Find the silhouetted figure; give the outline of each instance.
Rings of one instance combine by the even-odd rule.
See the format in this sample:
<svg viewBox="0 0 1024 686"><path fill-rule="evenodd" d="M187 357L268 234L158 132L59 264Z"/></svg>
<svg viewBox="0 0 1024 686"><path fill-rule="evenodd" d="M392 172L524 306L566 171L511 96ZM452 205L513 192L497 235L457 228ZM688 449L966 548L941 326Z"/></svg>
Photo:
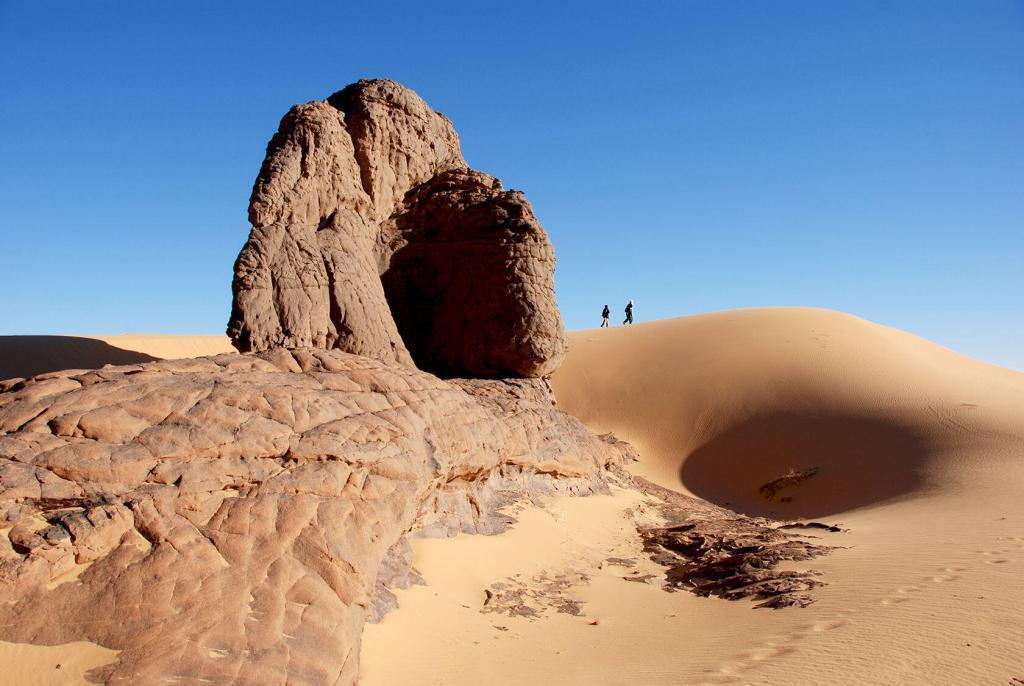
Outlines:
<svg viewBox="0 0 1024 686"><path fill-rule="evenodd" d="M633 323L633 309L634 303L631 299L625 308L626 318L623 323L624 325Z"/></svg>
<svg viewBox="0 0 1024 686"><path fill-rule="evenodd" d="M601 328L609 327L609 323L610 311L609 307L606 303L603 308L602 315L602 319Z"/></svg>

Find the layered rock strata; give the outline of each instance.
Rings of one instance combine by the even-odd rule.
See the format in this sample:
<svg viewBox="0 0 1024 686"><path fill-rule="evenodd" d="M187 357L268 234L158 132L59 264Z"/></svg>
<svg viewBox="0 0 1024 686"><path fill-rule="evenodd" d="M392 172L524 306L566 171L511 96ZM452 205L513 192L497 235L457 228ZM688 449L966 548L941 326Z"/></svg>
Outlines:
<svg viewBox="0 0 1024 686"><path fill-rule="evenodd" d="M549 375L563 359L566 345L553 287L554 254L547 236L522 193L504 190L495 178L468 169L451 121L428 107L415 93L392 81L374 80L355 83L323 101L293 106L270 143L250 201L249 216L253 229L235 264L233 309L227 331L239 351L262 351L277 347L336 349L451 376L488 377Z"/></svg>
<svg viewBox="0 0 1024 686"><path fill-rule="evenodd" d="M365 619L379 617L391 602L385 583L408 573L404 537L412 531L434 535L460 531L494 532L505 524L495 510L515 497L548 492L584 494L603 489L605 469L622 461L623 449L590 433L579 422L555 409L543 381L446 381L419 371L337 351L277 349L255 356L230 355L52 374L13 383L0 396L0 527L8 531L0 540L0 640L47 644L86 640L122 651L117 662L92 677L108 684L183 682L287 684L347 684L356 680L361 629Z"/></svg>

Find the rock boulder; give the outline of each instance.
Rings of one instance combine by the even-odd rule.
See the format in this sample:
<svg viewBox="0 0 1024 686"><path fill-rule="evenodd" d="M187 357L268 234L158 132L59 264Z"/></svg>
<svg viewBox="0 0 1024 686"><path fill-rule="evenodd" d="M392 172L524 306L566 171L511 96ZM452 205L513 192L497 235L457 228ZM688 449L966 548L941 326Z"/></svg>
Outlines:
<svg viewBox="0 0 1024 686"><path fill-rule="evenodd" d="M235 264L233 309L227 332L240 351L263 351L276 347L336 349L451 376L485 377L544 376L559 366L566 349L564 330L553 292L554 254L547 236L521 192L503 190L496 179L468 169L451 121L428 107L415 93L392 81L374 80L355 83L323 101L294 106L271 141L251 198L249 216L253 229Z"/></svg>

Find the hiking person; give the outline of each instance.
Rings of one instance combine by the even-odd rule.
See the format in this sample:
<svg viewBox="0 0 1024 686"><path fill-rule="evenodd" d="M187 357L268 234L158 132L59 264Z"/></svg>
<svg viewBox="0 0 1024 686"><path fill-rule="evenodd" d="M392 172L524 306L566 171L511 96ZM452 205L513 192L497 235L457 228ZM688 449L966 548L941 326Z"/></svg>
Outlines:
<svg viewBox="0 0 1024 686"><path fill-rule="evenodd" d="M600 328L604 328L609 327L609 322L610 312L609 305L605 304L602 311L602 322Z"/></svg>
<svg viewBox="0 0 1024 686"><path fill-rule="evenodd" d="M631 299L628 303L625 308L626 319L624 320L623 325L629 324L633 324L633 311L634 301Z"/></svg>

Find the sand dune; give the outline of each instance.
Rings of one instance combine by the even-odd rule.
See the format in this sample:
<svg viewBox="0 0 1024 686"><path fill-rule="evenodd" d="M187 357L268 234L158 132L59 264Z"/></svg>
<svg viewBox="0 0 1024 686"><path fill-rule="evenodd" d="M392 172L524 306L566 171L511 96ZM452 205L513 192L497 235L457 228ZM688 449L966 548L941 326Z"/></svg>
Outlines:
<svg viewBox="0 0 1024 686"><path fill-rule="evenodd" d="M452 541L419 541L413 548L427 585L399 592L400 609L364 632L364 683L475 683L485 673L490 683L525 684L556 675L559 683L1004 684L1024 677L1024 505L1024 374L974 361L916 337L845 314L815 309L775 308L717 313L571 334L569 358L553 379L560 404L597 431L613 431L639 448L641 459L631 470L664 485L752 514L824 518L849 530L824 536L825 543L844 547L814 563L828 583L811 607L770 612L750 610L750 605L662 592L656 585L627 583L594 549L642 563L643 552L623 539L639 505L623 495L549 504L547 510L525 513L517 531L487 541L465 536ZM478 621L482 588L505 576L531 579L533 554L545 556L544 567L589 575L574 593L584 601L581 615Z"/></svg>
<svg viewBox="0 0 1024 686"><path fill-rule="evenodd" d="M677 488L748 513L819 517L902 497L1001 484L991 479L993 462L1020 447L1024 431L1024 374L978 362L906 333L834 311L796 308L770 308L717 313L604 330L577 332L570 337L574 350L553 381L561 405L599 431L611 430L640 448L645 460L638 470L665 486ZM770 499L758 489L793 471L810 477L782 488Z"/></svg>
<svg viewBox="0 0 1024 686"><path fill-rule="evenodd" d="M48 372L70 369L94 369L109 364L130 364L161 359L175 359L196 357L234 351L227 336L188 336L145 334L108 335L0 336L0 380L17 377L29 377Z"/></svg>

